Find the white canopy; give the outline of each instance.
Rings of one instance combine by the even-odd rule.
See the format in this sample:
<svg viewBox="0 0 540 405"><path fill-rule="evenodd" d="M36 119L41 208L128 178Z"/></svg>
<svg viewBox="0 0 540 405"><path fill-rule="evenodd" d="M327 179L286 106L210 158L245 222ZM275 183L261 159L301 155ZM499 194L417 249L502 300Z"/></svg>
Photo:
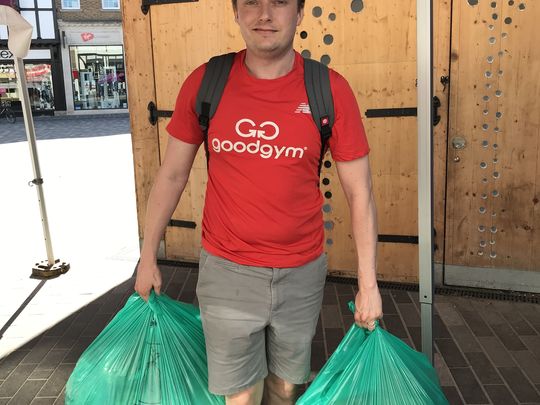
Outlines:
<svg viewBox="0 0 540 405"><path fill-rule="evenodd" d="M43 181L39 164L34 125L27 87L24 63L23 59L28 53L31 43L33 28L16 10L10 7L1 5L0 8L0 25L7 25L9 30L8 41L8 47L13 55L14 63L17 79L17 87L23 113L27 137L30 149L34 174L34 179L29 183L36 186L40 208L45 241L47 253L47 260L36 264L32 270L32 275L43 277L51 277L56 275L65 273L69 268L69 264L55 259L53 253L43 190Z"/></svg>
<svg viewBox="0 0 540 405"><path fill-rule="evenodd" d="M7 25L9 29L8 47L15 57L22 58L26 57L30 47L33 28L16 10L8 6L0 6L0 25Z"/></svg>

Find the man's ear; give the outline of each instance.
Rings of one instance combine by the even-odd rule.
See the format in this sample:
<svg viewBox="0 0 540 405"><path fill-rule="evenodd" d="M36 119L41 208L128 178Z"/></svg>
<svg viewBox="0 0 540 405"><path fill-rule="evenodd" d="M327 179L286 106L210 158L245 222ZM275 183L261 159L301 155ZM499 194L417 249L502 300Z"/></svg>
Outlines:
<svg viewBox="0 0 540 405"><path fill-rule="evenodd" d="M304 15L304 8L301 8L298 13L297 20L297 25L298 27L301 23L303 19Z"/></svg>

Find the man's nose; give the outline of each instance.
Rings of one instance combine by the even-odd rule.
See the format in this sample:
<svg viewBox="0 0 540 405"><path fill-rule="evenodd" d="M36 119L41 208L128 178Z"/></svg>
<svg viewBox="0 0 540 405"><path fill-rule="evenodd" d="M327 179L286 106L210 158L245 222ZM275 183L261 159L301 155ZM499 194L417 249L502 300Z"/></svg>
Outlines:
<svg viewBox="0 0 540 405"><path fill-rule="evenodd" d="M272 12L271 5L269 1L261 1L259 21L271 21L272 19Z"/></svg>

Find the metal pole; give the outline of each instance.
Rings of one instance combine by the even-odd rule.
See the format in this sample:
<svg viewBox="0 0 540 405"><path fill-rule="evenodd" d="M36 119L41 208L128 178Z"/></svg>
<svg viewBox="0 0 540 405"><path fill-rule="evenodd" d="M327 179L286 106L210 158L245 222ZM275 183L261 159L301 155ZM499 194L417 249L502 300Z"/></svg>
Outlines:
<svg viewBox="0 0 540 405"><path fill-rule="evenodd" d="M23 59L15 56L14 62L17 79L17 86L23 111L24 120L31 157L34 175L34 179L28 183L36 186L41 216L47 255L47 261L37 263L33 270L33 276L49 277L64 273L69 269L69 264L55 260L53 252L48 220L43 189L43 180L41 175L35 135L35 131L29 97L28 94L26 78Z"/></svg>
<svg viewBox="0 0 540 405"><path fill-rule="evenodd" d="M432 0L417 0L417 48L418 108L418 205L419 259L420 299L421 309L422 351L433 365L433 308L433 204L433 195L432 191L433 175L432 141L433 137L433 81L432 77L433 69L433 47Z"/></svg>

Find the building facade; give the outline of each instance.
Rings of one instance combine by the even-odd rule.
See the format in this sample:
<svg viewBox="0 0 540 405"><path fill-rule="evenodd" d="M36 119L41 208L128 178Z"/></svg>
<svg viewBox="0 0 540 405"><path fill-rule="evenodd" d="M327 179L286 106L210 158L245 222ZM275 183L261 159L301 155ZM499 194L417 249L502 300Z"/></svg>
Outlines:
<svg viewBox="0 0 540 405"><path fill-rule="evenodd" d="M30 52L24 60L30 98L34 114L78 114L102 112L126 112L128 108L123 46L122 23L119 0L0 0L0 4L14 7L34 28ZM21 110L12 57L7 45L8 32L6 26L0 26L0 103L8 102L16 112Z"/></svg>
<svg viewBox="0 0 540 405"><path fill-rule="evenodd" d="M31 105L35 115L52 114L56 111L66 111L66 105L63 73L62 67L61 44L57 24L57 14L54 0L3 0L0 4L10 6L18 10L21 14L33 27L32 39L30 51L24 61ZM0 26L0 103L10 103L15 111L21 111L21 104L16 84L16 78L13 61L13 56L7 46L8 31L6 26Z"/></svg>
<svg viewBox="0 0 540 405"><path fill-rule="evenodd" d="M111 112L125 112L128 108L123 46L122 23L119 0L55 0L58 16L58 26L61 43L61 49L63 69L63 79L65 84L66 113L78 113L102 111Z"/></svg>

